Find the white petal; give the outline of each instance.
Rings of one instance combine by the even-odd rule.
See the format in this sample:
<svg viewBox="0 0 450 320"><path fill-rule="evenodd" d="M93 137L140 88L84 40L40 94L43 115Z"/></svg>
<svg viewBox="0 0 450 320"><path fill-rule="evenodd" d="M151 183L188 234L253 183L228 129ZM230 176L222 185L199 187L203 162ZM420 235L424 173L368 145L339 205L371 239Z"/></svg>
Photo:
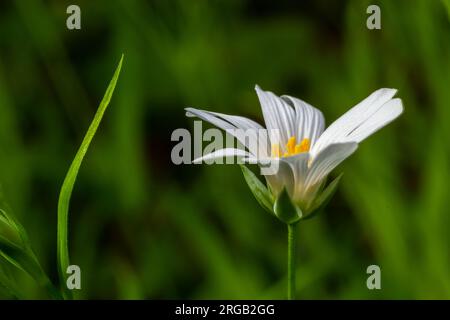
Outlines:
<svg viewBox="0 0 450 320"><path fill-rule="evenodd" d="M215 112L211 112L205 111L206 112L223 119L229 122L235 126L236 128L245 129L264 129L260 124L250 119L241 116L229 115L219 113Z"/></svg>
<svg viewBox="0 0 450 320"><path fill-rule="evenodd" d="M271 144L279 144L284 153L284 146L290 137L294 136L296 132L295 119L295 110L283 100L271 92L263 90L256 84L255 89L259 98L265 123L271 140Z"/></svg>
<svg viewBox="0 0 450 320"><path fill-rule="evenodd" d="M248 157L249 153L243 150L231 148L224 148L226 149L221 149L208 154L194 160L193 162L194 164L198 164L204 161L213 160L221 158L232 157L236 156L239 157Z"/></svg>
<svg viewBox="0 0 450 320"><path fill-rule="evenodd" d="M305 189L313 186L320 182L337 166L357 149L358 145L356 142L349 142L343 143L332 144L328 146L319 153L310 166L305 183Z"/></svg>
<svg viewBox="0 0 450 320"><path fill-rule="evenodd" d="M348 139L353 141L360 142L372 134L388 124L394 120L403 112L403 108L402 101L398 98L390 100L386 103L374 114L357 128L347 136Z"/></svg>
<svg viewBox="0 0 450 320"><path fill-rule="evenodd" d="M300 193L304 184L308 170L309 153L301 153L290 157L278 158L264 158L264 159L252 157L244 158L244 161L253 164L257 164L262 168L268 168L270 164L274 170L267 170L265 174L262 169L260 174L264 175L272 191L277 195L285 188L290 196L295 199L296 195Z"/></svg>
<svg viewBox="0 0 450 320"><path fill-rule="evenodd" d="M373 93L368 97L359 103L339 118L326 129L313 147L311 151L312 156L315 157L318 153L329 145L335 143L351 141L348 137L351 133L372 116L387 102L395 95L396 91L395 89L379 89Z"/></svg>
<svg viewBox="0 0 450 320"><path fill-rule="evenodd" d="M279 159L271 159L271 161L277 165L277 169L274 174L264 175L271 190L276 198L281 191L285 188L289 195L293 195L295 184L294 173L293 175L292 166L288 162L282 161Z"/></svg>
<svg viewBox="0 0 450 320"><path fill-rule="evenodd" d="M295 108L296 118L296 135L297 141L301 141L305 138L309 138L312 146L322 133L324 129L325 121L322 112L309 104L299 99L289 96L285 95L280 97L289 104Z"/></svg>
<svg viewBox="0 0 450 320"><path fill-rule="evenodd" d="M305 181L307 177L308 169L308 164L310 157L309 153L305 152L289 157L282 158L282 160L288 163L291 167L293 173L294 179L294 187L291 195L294 200L297 200L300 196L303 190L305 185Z"/></svg>
<svg viewBox="0 0 450 320"><path fill-rule="evenodd" d="M214 115L210 112L193 108L185 108L186 112L186 116L191 117L197 117L214 125L224 130L230 129L234 129L236 127L230 123Z"/></svg>
<svg viewBox="0 0 450 320"><path fill-rule="evenodd" d="M226 131L230 134L236 137L236 139L246 147L253 154L259 156L267 156L269 148L269 143L266 130L260 125L254 121L244 117L229 115L192 108L185 108L187 117L197 117L214 125ZM240 129L242 130L235 130Z"/></svg>

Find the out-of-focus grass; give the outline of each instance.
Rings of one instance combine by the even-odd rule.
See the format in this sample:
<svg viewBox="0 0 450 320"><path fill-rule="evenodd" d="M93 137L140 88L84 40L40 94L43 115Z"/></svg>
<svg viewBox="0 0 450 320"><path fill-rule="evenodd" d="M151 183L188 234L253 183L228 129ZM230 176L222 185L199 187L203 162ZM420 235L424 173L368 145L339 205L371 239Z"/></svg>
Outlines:
<svg viewBox="0 0 450 320"><path fill-rule="evenodd" d="M400 119L363 143L357 152L337 171L345 171L341 186L324 214L299 225L298 288L300 298L450 298L449 201L446 184L449 179L450 95L450 55L448 1L377 1L382 11L382 30L369 31L365 26L369 1L314 2L210 1L131 1L121 2L91 1L82 4L82 30L69 32L65 27L67 1L32 1L1 5L0 21L0 179L10 204L26 229L43 268L57 278L55 245L55 209L60 183L78 143L95 110L98 96L103 93L104 78L120 53L125 52L128 62L121 76L121 87L101 134L95 139L95 152L87 155L72 201L74 215L70 228L71 262L80 265L83 274L81 298L269 298L285 296L285 227L260 208L251 194L237 166L175 166L170 162L171 132L178 127L191 128L192 122L184 118L183 107L195 106L262 119L253 87L255 83L275 92L295 95L322 109L329 123L378 87L397 87L406 109ZM45 297L29 277L8 269L24 297ZM366 287L366 267L371 264L381 265L382 291L369 291Z"/></svg>

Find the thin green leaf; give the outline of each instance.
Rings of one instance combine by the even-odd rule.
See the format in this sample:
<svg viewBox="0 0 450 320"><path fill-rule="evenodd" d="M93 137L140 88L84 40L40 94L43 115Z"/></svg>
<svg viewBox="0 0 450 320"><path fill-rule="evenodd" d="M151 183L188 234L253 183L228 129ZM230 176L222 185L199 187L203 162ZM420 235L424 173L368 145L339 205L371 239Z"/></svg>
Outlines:
<svg viewBox="0 0 450 320"><path fill-rule="evenodd" d="M61 297L42 268L30 245L26 231L20 223L15 219L14 215L10 214L11 210L4 199L2 190L0 185L0 259L30 275L38 284L46 289L51 298L60 299ZM5 289L13 290L12 280L7 279L3 272L0 281L2 285Z"/></svg>
<svg viewBox="0 0 450 320"><path fill-rule="evenodd" d="M116 85L121 69L123 58L123 54L111 80L92 122L89 127L80 147L77 152L71 165L68 171L60 191L58 206L57 242L58 270L65 298L71 298L72 296L71 291L68 290L65 285L66 281L65 277L67 268L69 264L68 237L68 214L70 198L78 172L84 157L101 121L105 111L110 101Z"/></svg>
<svg viewBox="0 0 450 320"><path fill-rule="evenodd" d="M0 236L4 237L17 244L22 245L22 241L18 231L15 224L14 223L3 209L0 209Z"/></svg>
<svg viewBox="0 0 450 320"><path fill-rule="evenodd" d="M61 297L43 270L36 257L30 248L18 246L4 237L0 236L0 257L15 267L27 273L41 286L46 289L49 294L51 298L60 299Z"/></svg>
<svg viewBox="0 0 450 320"><path fill-rule="evenodd" d="M270 193L266 186L259 180L253 172L244 165L240 165L245 179L250 189L257 200L262 207L272 214L274 214L273 209L273 201Z"/></svg>
<svg viewBox="0 0 450 320"><path fill-rule="evenodd" d="M31 248L28 236L25 230L19 221L15 217L13 214L9 214L8 212L12 212L12 210L7 203L4 197L2 186L0 184L0 224L7 225L10 231L14 232L16 237L20 238L20 245Z"/></svg>
<svg viewBox="0 0 450 320"><path fill-rule="evenodd" d="M5 264L0 263L0 294L16 299L21 299L23 298L16 285L10 273L10 270L8 270L8 266Z"/></svg>

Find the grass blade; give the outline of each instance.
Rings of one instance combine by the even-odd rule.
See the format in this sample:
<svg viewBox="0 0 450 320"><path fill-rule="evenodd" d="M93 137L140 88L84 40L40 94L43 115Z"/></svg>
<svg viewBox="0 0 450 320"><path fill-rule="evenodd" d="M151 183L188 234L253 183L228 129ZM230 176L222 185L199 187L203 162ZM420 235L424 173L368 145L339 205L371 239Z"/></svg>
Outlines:
<svg viewBox="0 0 450 320"><path fill-rule="evenodd" d="M37 258L32 249L26 232L23 227L10 211L12 211L9 207L4 199L2 190L0 185L0 263L7 263L3 266L7 268L6 264L12 265L13 267L17 268L31 276L40 286L46 290L49 296L54 299L62 299L58 291L53 285L47 275L42 268ZM14 290L13 281L10 281L5 272L0 271L0 286L7 290L18 298L18 292L11 292Z"/></svg>
<svg viewBox="0 0 450 320"><path fill-rule="evenodd" d="M57 240L57 250L58 270L64 298L70 298L73 296L66 286L66 271L69 264L68 235L68 212L70 199L79 169L90 144L97 130L106 109L110 101L116 85L121 69L123 58L123 54L110 82L105 94L82 142L67 173L60 191L58 206Z"/></svg>

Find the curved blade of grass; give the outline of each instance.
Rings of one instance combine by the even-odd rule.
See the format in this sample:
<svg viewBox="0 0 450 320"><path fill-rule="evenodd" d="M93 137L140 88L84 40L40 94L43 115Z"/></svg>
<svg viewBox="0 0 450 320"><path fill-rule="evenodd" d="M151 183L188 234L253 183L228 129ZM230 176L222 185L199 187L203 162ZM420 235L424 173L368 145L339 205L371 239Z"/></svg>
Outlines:
<svg viewBox="0 0 450 320"><path fill-rule="evenodd" d="M45 273L42 268L33 252L28 248L24 248L19 246L0 236L0 260L3 259L7 262L21 270L27 273L42 287L46 289L50 297L54 299L61 299L61 295L59 293L53 285Z"/></svg>
<svg viewBox="0 0 450 320"><path fill-rule="evenodd" d="M70 198L78 172L84 157L93 138L101 121L105 111L110 101L120 73L123 59L123 54L98 109L77 153L67 173L60 191L58 206L57 240L57 250L58 270L63 294L64 298L72 298L72 292L66 288L66 271L69 264L68 237L68 213Z"/></svg>
<svg viewBox="0 0 450 320"><path fill-rule="evenodd" d="M2 189L0 184L0 262L5 262L27 273L42 287L46 290L49 296L54 299L62 299L61 295L52 283L42 268L37 258L32 249L26 232L23 227L10 211L12 211L4 199ZM9 281L5 273L0 271L0 286L2 286L12 293L14 289L13 281ZM18 296L17 291L13 296Z"/></svg>
<svg viewBox="0 0 450 320"><path fill-rule="evenodd" d="M17 289L15 284L7 267L5 264L0 263L0 295L2 295L2 297L6 296L7 298L16 299L23 299L22 295L20 293ZM0 262L2 262L1 260L0 258Z"/></svg>

